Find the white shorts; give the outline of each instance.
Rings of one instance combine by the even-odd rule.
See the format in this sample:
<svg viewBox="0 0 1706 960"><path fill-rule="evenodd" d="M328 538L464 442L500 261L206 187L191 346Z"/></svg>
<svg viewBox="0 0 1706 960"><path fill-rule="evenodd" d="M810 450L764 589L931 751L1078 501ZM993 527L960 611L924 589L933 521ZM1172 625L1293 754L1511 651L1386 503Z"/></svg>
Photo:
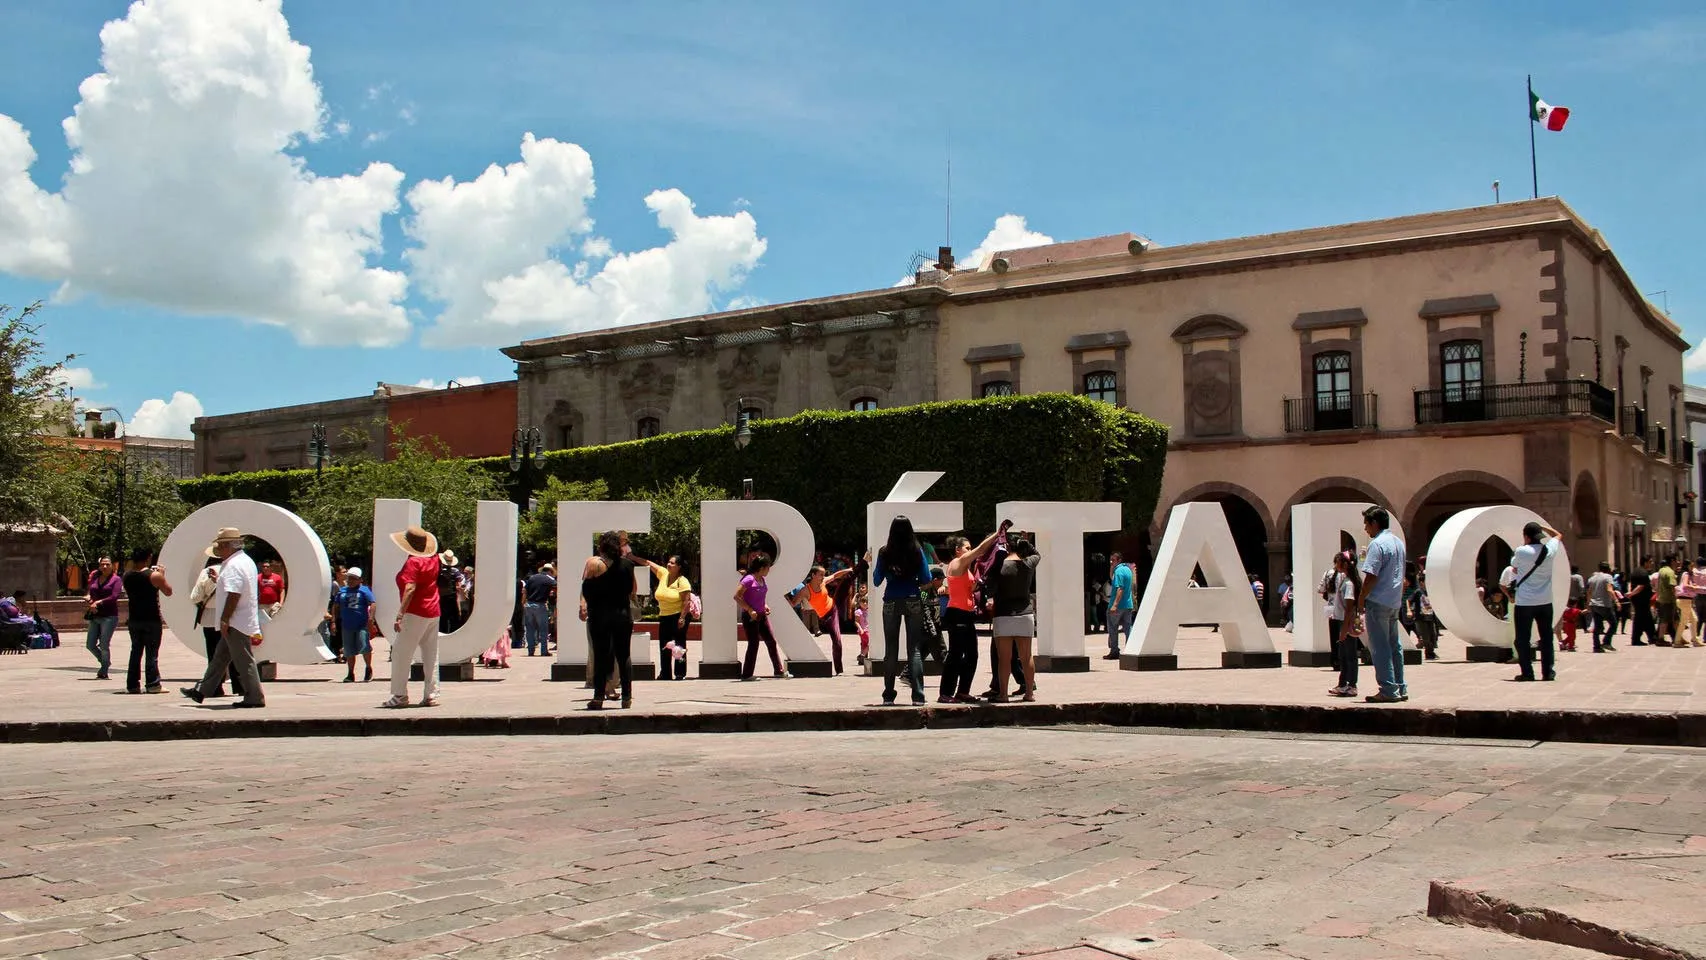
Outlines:
<svg viewBox="0 0 1706 960"><path fill-rule="evenodd" d="M994 618L992 624L992 635L996 637L1034 637L1036 632L1034 615L1022 615L1020 616L999 616Z"/></svg>

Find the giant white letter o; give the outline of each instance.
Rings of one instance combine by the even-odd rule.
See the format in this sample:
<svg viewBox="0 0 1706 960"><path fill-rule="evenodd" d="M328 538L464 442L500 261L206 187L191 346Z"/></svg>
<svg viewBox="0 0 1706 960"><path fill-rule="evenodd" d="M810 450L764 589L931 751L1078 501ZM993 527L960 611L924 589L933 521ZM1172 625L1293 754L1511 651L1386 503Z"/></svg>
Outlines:
<svg viewBox="0 0 1706 960"><path fill-rule="evenodd" d="M1484 542L1498 536L1514 549L1522 544L1522 529L1528 522L1546 523L1537 513L1515 505L1502 505L1467 509L1448 518L1429 545L1425 567L1429 598L1439 622L1454 635L1473 646L1508 647L1509 641L1505 623L1492 615L1481 602L1476 587L1476 564ZM1561 543L1544 561L1552 564L1551 599L1554 615L1561 614L1567 601L1570 583L1570 561ZM1489 577L1488 590L1497 590L1499 570Z"/></svg>

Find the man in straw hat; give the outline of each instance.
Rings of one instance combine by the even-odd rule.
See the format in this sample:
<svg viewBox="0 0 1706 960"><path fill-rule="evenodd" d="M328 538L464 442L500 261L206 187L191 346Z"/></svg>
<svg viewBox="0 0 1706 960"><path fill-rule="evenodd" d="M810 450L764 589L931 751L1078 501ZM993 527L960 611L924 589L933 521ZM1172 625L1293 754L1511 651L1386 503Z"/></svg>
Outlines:
<svg viewBox="0 0 1706 960"><path fill-rule="evenodd" d="M407 530L391 534L391 541L406 554L406 559L395 580L401 595L401 611L394 624L391 664L391 698L383 705L391 709L409 706L409 670L416 648L420 651L424 679L422 707L438 706L438 647L441 609L439 587L440 561L436 537L420 527L411 526Z"/></svg>
<svg viewBox="0 0 1706 960"><path fill-rule="evenodd" d="M234 666L240 676L243 699L233 706L237 708L260 708L266 705L253 649L262 642L258 597L258 571L255 563L244 551L244 535L236 528L220 528L206 555L220 560L216 591L211 600L211 609L217 612L216 620L221 641L211 656L203 677L197 686L181 689L182 695L199 703L219 690L229 667Z"/></svg>

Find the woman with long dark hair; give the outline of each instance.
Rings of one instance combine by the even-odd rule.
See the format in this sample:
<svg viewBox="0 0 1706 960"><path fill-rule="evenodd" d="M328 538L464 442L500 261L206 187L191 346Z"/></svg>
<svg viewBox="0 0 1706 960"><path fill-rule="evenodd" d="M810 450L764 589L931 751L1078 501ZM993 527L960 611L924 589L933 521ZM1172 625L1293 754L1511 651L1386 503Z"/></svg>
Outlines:
<svg viewBox="0 0 1706 960"><path fill-rule="evenodd" d="M741 677L743 681L755 681L758 646L761 642L766 646L778 679L792 678L784 667L770 623L770 608L767 601L768 593L767 575L772 565L771 557L761 552L753 555L748 562L748 573L742 578L735 594L735 598L748 644Z"/></svg>
<svg viewBox="0 0 1706 960"><path fill-rule="evenodd" d="M593 695L587 706L589 710L602 710L608 681L613 665L619 674L622 707L627 710L632 705L632 678L630 658L630 639L633 627L631 600L635 589L634 562L624 554L621 533L606 530L598 539L596 554L588 559L584 565L579 616L586 623L594 657Z"/></svg>
<svg viewBox="0 0 1706 960"><path fill-rule="evenodd" d="M651 568L658 581L654 594L658 606L658 629L659 655L657 680L682 680L686 678L687 664L684 654L690 622L687 606L692 594L692 584L685 575L684 563L680 555L670 555L663 566L650 561L641 561ZM682 656L675 656L677 649L683 652Z"/></svg>
<svg viewBox="0 0 1706 960"><path fill-rule="evenodd" d="M963 536L949 537L948 548L954 555L944 571L944 594L949 604L942 623L948 634L949 647L941 675L938 703L977 703L970 693L978 661L975 594L977 579L973 569L977 562L992 549L1004 531L996 531L975 547Z"/></svg>
<svg viewBox="0 0 1706 960"><path fill-rule="evenodd" d="M908 516L899 516L892 521L887 542L878 552L873 569L874 583L885 586L883 609L883 623L885 646L883 704L892 706L896 700L895 680L898 664L900 622L905 621L908 662L908 679L914 705L926 704L923 688L923 648L925 641L921 591L932 580L928 561Z"/></svg>
<svg viewBox="0 0 1706 960"><path fill-rule="evenodd" d="M1021 537L1014 540L1012 550L1002 561L996 579L992 627L996 673L995 694L989 698L992 703L1008 702L1007 684L1013 660L1017 657L1021 673L1019 677L1021 699L1027 702L1035 700L1035 672L1032 649L1036 631L1035 611L1036 569L1042 559L1029 540Z"/></svg>

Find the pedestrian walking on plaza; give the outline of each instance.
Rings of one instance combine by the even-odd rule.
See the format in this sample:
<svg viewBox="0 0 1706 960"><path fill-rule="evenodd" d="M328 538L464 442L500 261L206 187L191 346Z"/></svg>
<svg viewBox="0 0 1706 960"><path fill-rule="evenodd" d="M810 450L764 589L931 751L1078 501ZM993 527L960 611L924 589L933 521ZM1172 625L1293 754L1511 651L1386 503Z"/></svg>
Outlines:
<svg viewBox="0 0 1706 960"><path fill-rule="evenodd" d="M1361 569L1363 580L1356 596L1356 612L1363 620L1373 665L1379 685L1379 692L1366 698L1366 702L1389 703L1408 700L1402 648L1397 635L1397 610L1401 601L1405 566L1405 544L1390 531L1390 515L1383 507L1374 506L1364 511L1365 532L1371 539Z"/></svg>
<svg viewBox="0 0 1706 960"><path fill-rule="evenodd" d="M634 560L625 554L623 536L615 531L606 531L598 538L596 554L588 558L583 567L579 613L581 620L586 623L593 654L593 694L586 708L590 710L602 710L613 668L619 677L621 702L624 710L632 706L632 679L630 641L633 632L632 603L635 593Z"/></svg>
<svg viewBox="0 0 1706 960"><path fill-rule="evenodd" d="M951 537L947 543L954 554L944 572L948 608L943 624L947 632L949 649L942 671L938 703L977 703L971 692L978 661L975 600L976 578L972 567L992 549L1001 533L992 534L974 548L966 537Z"/></svg>
<svg viewBox="0 0 1706 960"><path fill-rule="evenodd" d="M661 680L685 680L687 675L686 644L692 618L689 611L693 594L692 584L685 574L683 561L680 555L670 555L664 565L644 561L658 579L654 597L658 605L658 631L659 653L657 678ZM681 651L681 656L676 655L677 650Z"/></svg>
<svg viewBox="0 0 1706 960"><path fill-rule="evenodd" d="M128 629L131 646L126 679L127 693L163 694L159 665L159 657L163 628L159 596L172 596L172 590L161 568L153 564L153 555L146 548L137 548L132 554L134 569L123 576L122 581L128 601ZM146 661L146 687L141 683L144 661Z"/></svg>
<svg viewBox="0 0 1706 960"><path fill-rule="evenodd" d="M1439 660L1437 649L1439 637L1440 624L1431 602L1426 578L1425 559L1418 561L1415 588L1409 599L1411 606L1411 616L1415 626L1416 634L1426 660Z"/></svg>
<svg viewBox="0 0 1706 960"><path fill-rule="evenodd" d="M554 564L548 562L541 564L538 571L525 581L524 592L526 601L525 618L525 638L528 656L534 656L536 644L540 655L548 655L549 651L551 609L557 589Z"/></svg>
<svg viewBox="0 0 1706 960"><path fill-rule="evenodd" d="M270 561L264 561L260 566L258 577L258 601L261 609L269 618L276 615L277 610L281 607L286 592L286 581L282 574L274 571L274 564Z"/></svg>
<svg viewBox="0 0 1706 960"><path fill-rule="evenodd" d="M1676 558L1666 555L1652 579L1656 604L1657 622L1660 639L1655 643L1662 646L1678 646L1678 588L1680 563Z"/></svg>
<svg viewBox="0 0 1706 960"><path fill-rule="evenodd" d="M419 527L411 526L404 531L391 534L391 541L407 555L395 580L401 599L400 612L394 621L391 648L391 697L383 706L395 709L409 706L409 685L411 664L418 649L423 670L423 694L420 707L438 706L439 671L438 650L440 633L441 599L439 588L440 561L436 536Z"/></svg>
<svg viewBox="0 0 1706 960"><path fill-rule="evenodd" d="M1524 544L1515 551L1511 565L1516 575L1511 590L1514 602L1515 640L1520 672L1514 679L1520 682L1535 681L1533 666L1535 655L1534 635L1537 630L1542 681L1555 680L1555 660L1553 626L1557 619L1551 599L1553 561L1562 548L1558 532L1535 522L1528 522L1523 529Z"/></svg>
<svg viewBox="0 0 1706 960"><path fill-rule="evenodd" d="M1618 618L1616 610L1623 599L1622 594L1617 590L1609 561L1600 561L1597 571L1586 581L1586 593L1592 620L1593 653L1616 652L1613 643Z"/></svg>
<svg viewBox="0 0 1706 960"><path fill-rule="evenodd" d="M458 567L458 559L453 550L446 549L439 554L440 568L438 576L438 588L440 600L439 631L441 636L458 630L463 623L460 602L463 585L463 575Z"/></svg>
<svg viewBox="0 0 1706 960"><path fill-rule="evenodd" d="M1625 594L1630 610L1630 646L1660 645L1653 609L1655 562L1650 558L1642 560L1640 569L1631 573L1628 579L1628 588Z"/></svg>
<svg viewBox="0 0 1706 960"><path fill-rule="evenodd" d="M1338 684L1328 692L1331 696L1348 697L1358 696L1360 650L1365 632L1359 628L1356 620L1357 600L1359 593L1354 567L1354 555L1347 551L1334 555L1331 575L1331 599L1327 602L1329 642L1335 651L1339 670Z"/></svg>
<svg viewBox="0 0 1706 960"><path fill-rule="evenodd" d="M371 639L378 629L375 620L376 598L370 588L363 583L364 574L360 567L350 567L345 571L343 587L338 588L336 605L338 609L342 655L349 667L344 683L355 683L355 664L358 656L365 660L364 682L370 682L373 676Z"/></svg>
<svg viewBox="0 0 1706 960"><path fill-rule="evenodd" d="M1107 631L1111 617L1110 596L1110 581L1112 572L1119 564L1119 554L1115 552L1112 561L1098 553L1091 554L1085 566L1085 593L1086 633L1093 634ZM950 539L950 551L954 544Z"/></svg>
<svg viewBox="0 0 1706 960"><path fill-rule="evenodd" d="M1002 562L996 577L992 630L995 642L996 692L989 702L1003 703L1008 701L1007 684L1015 657L1022 668L1019 678L1021 698L1027 702L1035 701L1035 677L1032 647L1036 632L1035 608L1036 570L1042 559L1028 539L1021 537L1013 540L1013 549Z"/></svg>
<svg viewBox="0 0 1706 960"><path fill-rule="evenodd" d="M341 633L341 617L339 611L339 593L346 582L347 568L342 565L333 565L332 585L328 595L327 606L321 623L318 629L322 641L333 656L335 662L341 664L346 661L342 652Z"/></svg>
<svg viewBox="0 0 1706 960"><path fill-rule="evenodd" d="M1679 598L1685 586L1687 590L1688 600L1680 602L1685 603L1686 621L1689 632L1689 646L1706 646L1706 642L1701 635L1702 628L1706 623L1706 554L1696 558L1692 566L1683 576L1683 581L1679 586Z"/></svg>
<svg viewBox="0 0 1706 960"><path fill-rule="evenodd" d="M1588 628L1588 606L1586 600L1586 582L1578 566L1571 565L1570 586L1567 601L1567 607L1575 607L1579 612L1577 624L1585 632Z"/></svg>
<svg viewBox="0 0 1706 960"><path fill-rule="evenodd" d="M184 696L198 703L219 693L228 670L235 668L234 685L239 687L242 698L234 708L263 708L265 700L253 649L262 642L259 599L259 573L253 560L244 550L244 535L236 528L226 527L219 530L206 555L220 559L217 577L217 589L210 602L220 639L198 685L180 690Z"/></svg>
<svg viewBox="0 0 1706 960"><path fill-rule="evenodd" d="M887 541L877 554L873 569L873 583L884 588L882 621L885 641L883 705L894 705L897 696L895 682L897 672L901 626L904 621L908 664L908 680L914 706L927 703L923 690L923 653L925 644L922 590L931 579L929 559L921 546L909 517L899 516L892 521Z"/></svg>
<svg viewBox="0 0 1706 960"><path fill-rule="evenodd" d="M211 662L222 644L218 623L219 611L214 603L218 590L221 561L216 558L209 558L202 574L192 590L190 598L196 606L197 616L196 624L203 634L207 660ZM240 697L245 696L236 666L233 662L228 668L233 693ZM208 696L221 699L227 695L222 683Z"/></svg>
<svg viewBox="0 0 1706 960"><path fill-rule="evenodd" d="M1111 579L1108 622L1108 652L1104 658L1108 660L1118 660L1133 626L1135 614L1135 572L1132 566L1124 563L1120 554L1114 553Z"/></svg>
<svg viewBox="0 0 1706 960"><path fill-rule="evenodd" d="M98 669L95 680L108 680L111 663L111 643L117 627L122 583L111 557L99 557L97 573L90 579L87 588L87 611L85 617L87 624L86 647L97 661Z"/></svg>
<svg viewBox="0 0 1706 960"><path fill-rule="evenodd" d="M766 554L758 553L750 558L747 568L749 572L742 577L734 595L748 646L744 659L741 681L754 681L759 643L763 644L768 650L776 678L783 679L792 677L784 667L770 623L771 610L768 604L768 586L766 577L773 563Z"/></svg>

